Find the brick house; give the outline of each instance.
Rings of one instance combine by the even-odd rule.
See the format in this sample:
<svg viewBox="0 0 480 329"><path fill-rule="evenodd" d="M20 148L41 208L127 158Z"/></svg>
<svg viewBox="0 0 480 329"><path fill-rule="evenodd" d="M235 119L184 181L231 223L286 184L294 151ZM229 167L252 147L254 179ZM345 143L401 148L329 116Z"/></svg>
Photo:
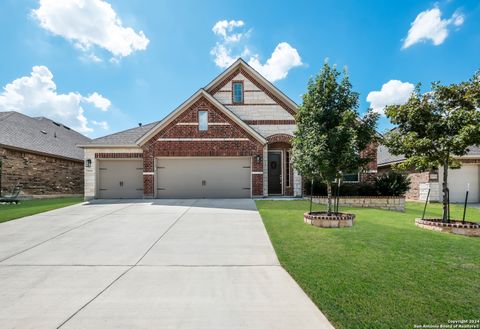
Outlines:
<svg viewBox="0 0 480 329"><path fill-rule="evenodd" d="M257 197L277 195L288 196L302 196L302 179L292 167L291 154L291 140L296 127L295 116L298 106L284 94L241 59L239 59L207 85L199 90L162 120L96 139L82 146L85 151L85 198L190 198L213 197L233 198L240 197Z"/></svg>
<svg viewBox="0 0 480 329"><path fill-rule="evenodd" d="M75 146L89 142L89 138L59 123L43 117L33 118L14 111L8 112L0 112L0 159L2 163L0 174L0 190L2 195L8 194L17 183L22 185L22 196L40 196L44 197L51 196L82 195L84 187L83 158L83 150Z"/></svg>
<svg viewBox="0 0 480 329"><path fill-rule="evenodd" d="M472 145L468 154L457 159L461 162L461 168L457 169L449 169L448 178L450 193L450 201L454 203L460 203L464 202L466 189L469 188L469 202L474 203L480 202L480 148ZM411 181L409 190L406 195L406 199L425 201L427 196L428 191L430 188L430 195L429 199L432 201L441 202L442 198L443 170L443 166L439 168L433 168L428 171L412 171L408 173ZM405 160L404 155L397 156L390 154L388 150L384 145L380 145L377 150L378 168L378 173L381 174L390 171L393 165L401 162Z"/></svg>

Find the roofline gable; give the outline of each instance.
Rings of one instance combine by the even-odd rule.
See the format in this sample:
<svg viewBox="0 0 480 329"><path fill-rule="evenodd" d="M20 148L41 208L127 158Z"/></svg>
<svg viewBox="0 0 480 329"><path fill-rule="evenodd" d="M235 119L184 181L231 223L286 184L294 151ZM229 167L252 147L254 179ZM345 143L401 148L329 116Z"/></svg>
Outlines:
<svg viewBox="0 0 480 329"><path fill-rule="evenodd" d="M207 91L212 94L214 93L215 87L221 83L233 72L238 68L242 68L262 85L266 89L283 102L289 108L295 113L298 111L298 105L291 99L280 90L246 62L242 58L238 58L234 63L215 78L206 86L203 88Z"/></svg>
<svg viewBox="0 0 480 329"><path fill-rule="evenodd" d="M222 104L211 95L202 88L195 93L189 98L168 115L156 125L137 140L136 143L138 146L142 146L171 122L177 117L190 107L193 103L203 96L217 108L221 111L236 123L244 130L250 135L264 145L267 143L267 140Z"/></svg>

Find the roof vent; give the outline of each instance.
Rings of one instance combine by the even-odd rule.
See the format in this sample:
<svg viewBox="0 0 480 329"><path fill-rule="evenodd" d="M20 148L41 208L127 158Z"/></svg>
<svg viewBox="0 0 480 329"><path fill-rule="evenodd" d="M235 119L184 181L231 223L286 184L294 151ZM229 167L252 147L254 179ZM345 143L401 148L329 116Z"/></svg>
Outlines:
<svg viewBox="0 0 480 329"><path fill-rule="evenodd" d="M72 129L64 125L63 127L68 130L70 130Z"/></svg>
<svg viewBox="0 0 480 329"><path fill-rule="evenodd" d="M141 127L142 127L142 123L138 123L138 126Z"/></svg>
<svg viewBox="0 0 480 329"><path fill-rule="evenodd" d="M61 124L54 121L52 121L53 125L54 123L55 125L60 127L61 125Z"/></svg>
<svg viewBox="0 0 480 329"><path fill-rule="evenodd" d="M41 133L46 134L47 134L47 132L43 130L41 130Z"/></svg>

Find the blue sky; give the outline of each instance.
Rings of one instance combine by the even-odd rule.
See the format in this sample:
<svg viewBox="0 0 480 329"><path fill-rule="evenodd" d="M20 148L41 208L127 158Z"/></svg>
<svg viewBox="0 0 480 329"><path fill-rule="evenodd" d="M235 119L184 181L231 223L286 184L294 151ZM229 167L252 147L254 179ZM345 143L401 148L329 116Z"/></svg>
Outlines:
<svg viewBox="0 0 480 329"><path fill-rule="evenodd" d="M450 83L468 79L480 66L480 1L321 1L316 2L298 1L273 5L263 1L137 1L115 0L29 1L3 0L0 4L0 35L3 45L0 54L0 111L15 110L34 116L46 116L66 123L93 138L135 126L139 122L147 123L161 119L192 94L220 73L228 62L242 54L248 62L254 61L260 71L298 104L309 77L317 73L326 58L340 67L347 66L354 89L360 93L360 113L372 106L381 111L382 105L404 101L416 83L421 82L426 90L431 81ZM381 118L378 131L386 130L389 126L387 118Z"/></svg>

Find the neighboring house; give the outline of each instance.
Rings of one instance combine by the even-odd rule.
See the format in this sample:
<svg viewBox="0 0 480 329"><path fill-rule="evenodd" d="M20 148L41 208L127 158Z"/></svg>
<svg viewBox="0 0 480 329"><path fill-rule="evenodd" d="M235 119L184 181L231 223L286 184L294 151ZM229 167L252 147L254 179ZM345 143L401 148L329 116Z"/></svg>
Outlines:
<svg viewBox="0 0 480 329"><path fill-rule="evenodd" d="M82 195L84 190L83 179L83 150L77 147L76 144L86 144L90 139L75 131L59 123L43 117L33 118L17 112L11 111L9 112L0 112L0 159L2 163L0 175L0 184L2 195L8 194L17 183L22 184L22 195L27 196Z"/></svg>
<svg viewBox="0 0 480 329"><path fill-rule="evenodd" d="M448 182L450 193L450 202L464 202L466 189L469 188L469 202L474 203L480 202L480 147L471 146L468 154L457 159L461 161L461 168L457 169L449 169L448 174ZM429 189L430 189L430 200L435 201L442 201L443 166L439 168L435 168L429 171L419 172L410 172L409 176L411 180L410 189L406 195L407 199L416 200L425 200ZM395 156L389 153L388 149L384 145L380 145L377 150L378 172L383 173L391 170L393 164L399 163L405 160L405 156Z"/></svg>
<svg viewBox="0 0 480 329"><path fill-rule="evenodd" d="M295 116L298 106L284 94L240 58L206 86L198 91L161 121L152 123L96 139L82 146L85 150L85 198L213 198L220 197L225 198L275 196L302 196L302 178L293 170L291 158L291 140L296 127Z"/></svg>

